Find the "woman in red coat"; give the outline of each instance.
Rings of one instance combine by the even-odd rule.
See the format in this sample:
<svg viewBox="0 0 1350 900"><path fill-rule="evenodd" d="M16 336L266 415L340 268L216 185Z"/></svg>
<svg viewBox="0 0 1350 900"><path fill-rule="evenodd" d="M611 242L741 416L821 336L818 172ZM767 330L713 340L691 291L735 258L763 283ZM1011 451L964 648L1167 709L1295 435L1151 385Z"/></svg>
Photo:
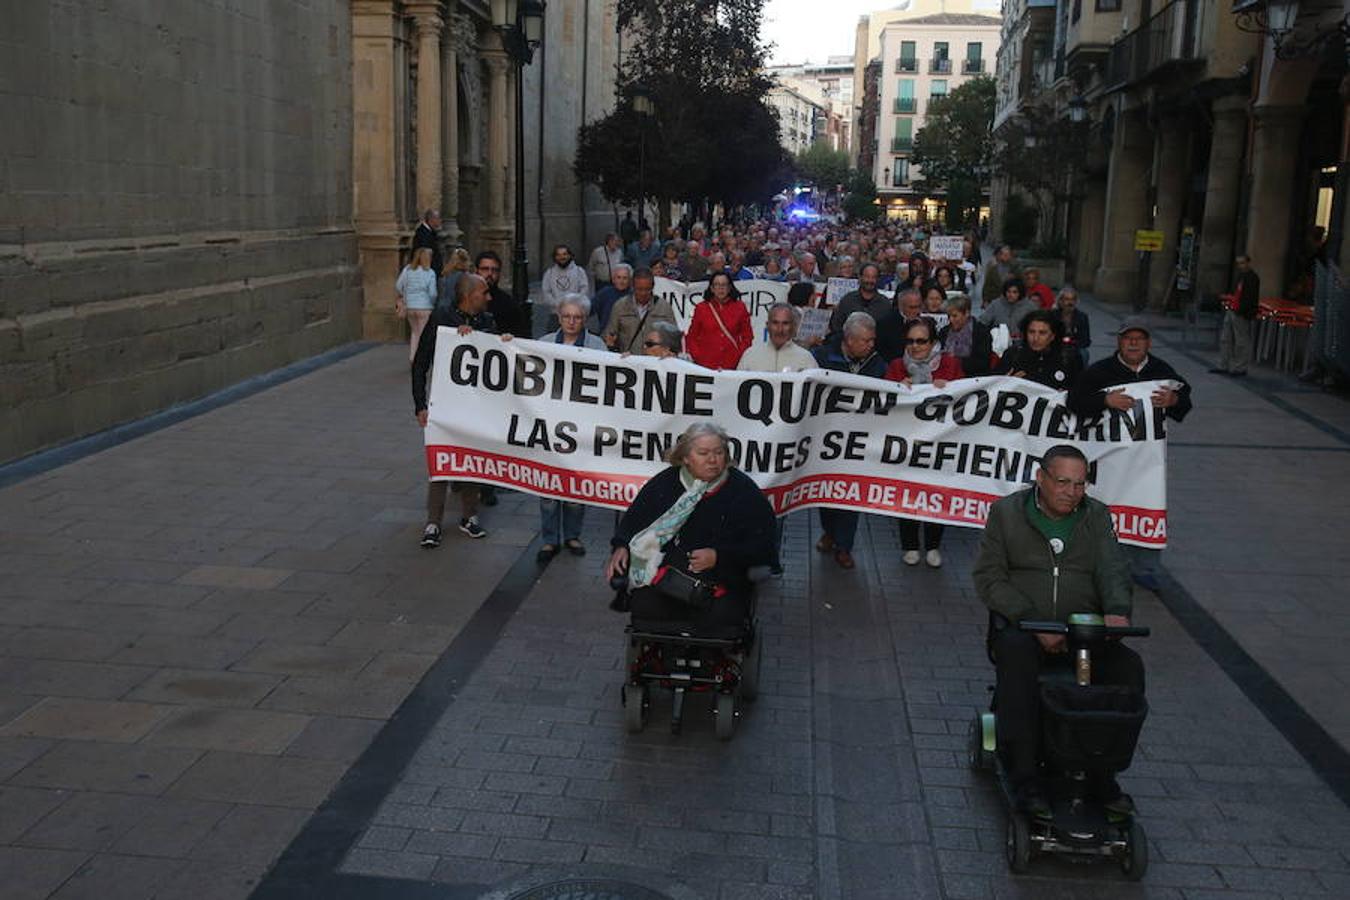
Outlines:
<svg viewBox="0 0 1350 900"><path fill-rule="evenodd" d="M885 376L889 380L902 382L908 385L931 384L939 388L945 387L947 382L964 377L959 359L943 352L937 340L936 326L930 318L920 318L908 324L906 331L905 352L890 363ZM917 565L923 558L930 567L940 567L942 563L940 548L943 531L942 524L900 518L899 528L904 561L906 565ZM920 554L920 534L922 528L922 543L924 554Z"/></svg>
<svg viewBox="0 0 1350 900"><path fill-rule="evenodd" d="M727 272L717 272L711 278L702 302L695 307L691 323L685 337L685 349L695 363L711 369L735 370L744 352L750 347L754 340L749 311L740 299L741 295Z"/></svg>
<svg viewBox="0 0 1350 900"><path fill-rule="evenodd" d="M891 362L885 374L886 379L911 385L930 384L940 388L945 387L947 382L965 377L959 359L943 352L937 340L936 325L930 318L922 317L909 323L906 332L904 353Z"/></svg>

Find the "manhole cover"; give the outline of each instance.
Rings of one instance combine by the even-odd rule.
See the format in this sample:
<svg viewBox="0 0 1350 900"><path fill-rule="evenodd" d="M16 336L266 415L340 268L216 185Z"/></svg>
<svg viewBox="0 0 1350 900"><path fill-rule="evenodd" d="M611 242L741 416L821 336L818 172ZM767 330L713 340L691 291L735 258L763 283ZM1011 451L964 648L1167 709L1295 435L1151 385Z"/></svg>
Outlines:
<svg viewBox="0 0 1350 900"><path fill-rule="evenodd" d="M667 896L643 886L614 880L566 880L535 887L513 895L509 900L671 900Z"/></svg>

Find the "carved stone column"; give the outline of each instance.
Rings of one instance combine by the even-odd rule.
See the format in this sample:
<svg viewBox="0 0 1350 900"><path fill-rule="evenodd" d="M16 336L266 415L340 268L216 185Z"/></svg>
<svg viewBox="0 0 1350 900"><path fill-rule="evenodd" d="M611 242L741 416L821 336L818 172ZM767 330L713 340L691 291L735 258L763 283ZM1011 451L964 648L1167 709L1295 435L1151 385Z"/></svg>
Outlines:
<svg viewBox="0 0 1350 900"><path fill-rule="evenodd" d="M399 269L400 228L396 218L395 192L397 177L395 121L396 97L395 46L399 25L392 0L352 0L354 218L362 267L364 299L363 330L367 338L394 339L402 334L403 326L394 315L394 285Z"/></svg>
<svg viewBox="0 0 1350 900"><path fill-rule="evenodd" d="M486 47L480 52L489 76L486 120L488 141L481 175L486 184L487 204L481 233L483 246L500 254L503 260L510 260L513 234L509 205L512 197L509 192L511 166L510 143L512 117L508 75L511 62L501 45L499 36L493 32Z"/></svg>
<svg viewBox="0 0 1350 900"><path fill-rule="evenodd" d="M441 33L444 23L437 0L428 2L409 3L407 8L415 21L418 45L417 104L417 179L416 190L418 213L429 208L439 208L442 200L442 122Z"/></svg>
<svg viewBox="0 0 1350 900"><path fill-rule="evenodd" d="M458 80L459 55L457 48L465 38L459 32L466 24L453 14L446 20L446 32L441 43L441 89L442 155L442 199L440 205L443 217L443 230L450 242L460 242L462 231L459 225L459 125Z"/></svg>
<svg viewBox="0 0 1350 900"><path fill-rule="evenodd" d="M1289 260L1292 200L1299 148L1306 108L1292 105L1282 106L1260 105L1252 109L1255 122L1251 167L1253 182L1248 211L1247 251L1253 268L1261 278L1263 293L1269 296L1279 296L1286 286Z"/></svg>

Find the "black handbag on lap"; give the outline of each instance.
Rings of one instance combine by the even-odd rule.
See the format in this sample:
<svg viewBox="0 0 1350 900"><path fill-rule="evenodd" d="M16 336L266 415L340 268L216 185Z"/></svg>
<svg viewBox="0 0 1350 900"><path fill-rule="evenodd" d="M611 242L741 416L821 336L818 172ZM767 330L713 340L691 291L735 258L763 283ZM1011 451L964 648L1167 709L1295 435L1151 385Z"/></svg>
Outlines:
<svg viewBox="0 0 1350 900"><path fill-rule="evenodd" d="M705 610L710 607L715 595L715 584L705 581L672 566L663 566L652 584L661 594L699 610Z"/></svg>

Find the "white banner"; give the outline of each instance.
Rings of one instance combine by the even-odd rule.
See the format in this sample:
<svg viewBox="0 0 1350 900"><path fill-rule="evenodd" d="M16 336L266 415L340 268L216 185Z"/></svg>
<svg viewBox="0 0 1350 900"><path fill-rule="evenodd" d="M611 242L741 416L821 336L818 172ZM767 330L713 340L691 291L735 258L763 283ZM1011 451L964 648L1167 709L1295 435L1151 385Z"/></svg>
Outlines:
<svg viewBox="0 0 1350 900"><path fill-rule="evenodd" d="M769 309L774 303L786 301L790 285L782 282L757 279L734 282L735 286L741 293L741 300L750 312L752 328L757 340L764 336ZM687 331L692 321L694 307L703 301L703 295L707 287L708 282L685 283L658 276L655 280L654 291L655 296L669 301L674 309L680 331Z"/></svg>
<svg viewBox="0 0 1350 900"><path fill-rule="evenodd" d="M1166 445L1163 413L1148 402L1156 381L1129 385L1133 409L1078 422L1062 404L1064 394L1029 381L997 376L910 388L886 381L816 369L798 373L711 372L694 364L475 334L465 338L442 326L431 376L430 420L425 435L429 477L496 484L543 496L620 509L626 508L642 485L665 465L662 458L679 434L696 421L713 421L729 431L736 463L757 481L779 514L809 506L828 506L979 528L992 502L1031 481L1040 455L1055 444L1072 443L1091 461L1091 494L1110 505L1121 541L1159 549L1166 544Z"/></svg>

